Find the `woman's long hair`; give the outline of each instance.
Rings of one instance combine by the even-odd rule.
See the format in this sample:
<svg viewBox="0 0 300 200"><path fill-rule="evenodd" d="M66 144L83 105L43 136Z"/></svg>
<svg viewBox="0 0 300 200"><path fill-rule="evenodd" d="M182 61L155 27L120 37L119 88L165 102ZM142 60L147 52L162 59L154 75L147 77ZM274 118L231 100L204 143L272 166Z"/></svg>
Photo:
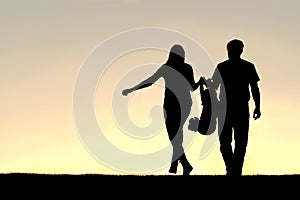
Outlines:
<svg viewBox="0 0 300 200"><path fill-rule="evenodd" d="M168 59L166 63L166 65L171 66L173 66L179 64L184 63L185 59L185 52L182 46L178 44L176 44L172 46L170 51Z"/></svg>

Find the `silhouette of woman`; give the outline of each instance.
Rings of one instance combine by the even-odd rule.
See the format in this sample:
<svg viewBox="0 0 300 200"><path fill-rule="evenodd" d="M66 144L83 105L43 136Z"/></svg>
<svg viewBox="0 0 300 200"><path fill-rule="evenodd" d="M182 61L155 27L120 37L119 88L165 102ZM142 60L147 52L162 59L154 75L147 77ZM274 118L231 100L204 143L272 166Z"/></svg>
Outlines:
<svg viewBox="0 0 300 200"><path fill-rule="evenodd" d="M185 52L182 46L178 44L174 44L171 48L168 59L165 64L161 65L157 71L151 76L132 88L123 90L122 93L125 96L134 91L150 86L160 78L163 78L165 82L164 101L163 103L165 123L168 136L173 148L171 166L170 164L169 173L177 173L178 162L180 162L183 168L183 175L189 175L193 168L187 159L185 153L182 143L183 143L183 126L187 119L190 113L192 104L191 91L196 90L199 86L199 80L196 84L194 77L192 66L186 63L185 62Z"/></svg>

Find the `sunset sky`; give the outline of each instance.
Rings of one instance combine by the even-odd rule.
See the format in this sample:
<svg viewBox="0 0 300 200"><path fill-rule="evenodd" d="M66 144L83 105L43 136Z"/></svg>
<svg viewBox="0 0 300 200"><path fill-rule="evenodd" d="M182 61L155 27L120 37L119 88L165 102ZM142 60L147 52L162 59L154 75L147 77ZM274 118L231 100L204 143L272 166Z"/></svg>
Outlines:
<svg viewBox="0 0 300 200"><path fill-rule="evenodd" d="M299 128L300 94L299 90L300 82L300 37L299 12L300 2L296 0L257 0L247 1L241 0L215 1L189 0L185 1L163 0L11 0L2 0L0 10L1 41L0 54L1 69L0 140L0 173L20 172L25 173L80 174L85 173L108 174L167 174L168 166L165 162L168 142L161 111L163 81L161 80L151 87L137 92L126 97L121 96L121 91L142 81L155 71L159 65L166 61L170 44L181 43L185 49L188 60L195 70L195 80L201 75L209 76L210 69L227 58L225 45L230 39L238 38L244 41L245 47L242 57L254 63L261 79L259 83L261 91L261 119L255 121L251 117L250 124L249 141L244 166L244 174L300 174L300 133ZM193 133L186 129L184 134L193 141L187 145L187 156L194 168L191 175L222 175L226 173L217 141L205 156L201 156L201 149L209 137ZM93 112L97 122L108 142L115 149L107 148L96 136L98 130L94 129L92 124L86 132L79 131L74 113L88 125L93 122L80 113L86 112L83 106L79 113L74 110L74 95L81 87L90 89L94 98ZM134 30L146 30L150 28L161 29L163 33L161 38L154 34L139 35ZM153 44L157 48L127 49L131 51L121 55L117 53L124 51L131 45ZM152 160L148 153L158 152L165 150L161 159L162 165L155 165L157 157ZM202 103L196 100L191 117L197 116ZM125 33L132 33L131 40L117 40ZM90 76L84 77L87 82L81 82L77 79L85 73ZM97 73L91 72L89 66L99 66ZM105 59L110 65L101 66ZM253 112L253 100L249 103ZM105 159L111 159L113 163L107 163ZM169 32L175 34L165 38ZM124 116L124 109L129 112ZM100 74L102 68L106 73ZM84 94L81 100L86 101Z"/></svg>

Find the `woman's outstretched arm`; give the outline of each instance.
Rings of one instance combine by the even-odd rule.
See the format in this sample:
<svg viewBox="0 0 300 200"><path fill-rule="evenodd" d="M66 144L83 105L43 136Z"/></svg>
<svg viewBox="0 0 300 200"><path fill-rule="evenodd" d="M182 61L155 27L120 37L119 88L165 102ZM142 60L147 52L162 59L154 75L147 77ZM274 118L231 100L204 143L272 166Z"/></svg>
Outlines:
<svg viewBox="0 0 300 200"><path fill-rule="evenodd" d="M126 96L130 93L137 90L148 87L150 86L158 80L161 76L159 74L159 70L151 76L131 88L125 89L122 91L122 95Z"/></svg>

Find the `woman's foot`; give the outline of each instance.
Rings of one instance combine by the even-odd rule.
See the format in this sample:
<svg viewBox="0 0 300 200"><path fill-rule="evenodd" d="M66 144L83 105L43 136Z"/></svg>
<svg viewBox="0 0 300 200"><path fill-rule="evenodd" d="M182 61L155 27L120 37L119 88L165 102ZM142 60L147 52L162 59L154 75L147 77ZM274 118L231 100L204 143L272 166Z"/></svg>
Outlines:
<svg viewBox="0 0 300 200"><path fill-rule="evenodd" d="M176 174L177 172L178 161L174 161L176 162L171 163L170 170L169 168L169 173L173 173Z"/></svg>
<svg viewBox="0 0 300 200"><path fill-rule="evenodd" d="M185 176L190 174L190 173L193 169L192 165L190 164L185 155L184 153L180 158L180 161L183 167L183 175L185 175Z"/></svg>
<svg viewBox="0 0 300 200"><path fill-rule="evenodd" d="M186 176L190 175L190 173L193 169L194 168L190 165L185 167L184 167L183 171L183 175Z"/></svg>

